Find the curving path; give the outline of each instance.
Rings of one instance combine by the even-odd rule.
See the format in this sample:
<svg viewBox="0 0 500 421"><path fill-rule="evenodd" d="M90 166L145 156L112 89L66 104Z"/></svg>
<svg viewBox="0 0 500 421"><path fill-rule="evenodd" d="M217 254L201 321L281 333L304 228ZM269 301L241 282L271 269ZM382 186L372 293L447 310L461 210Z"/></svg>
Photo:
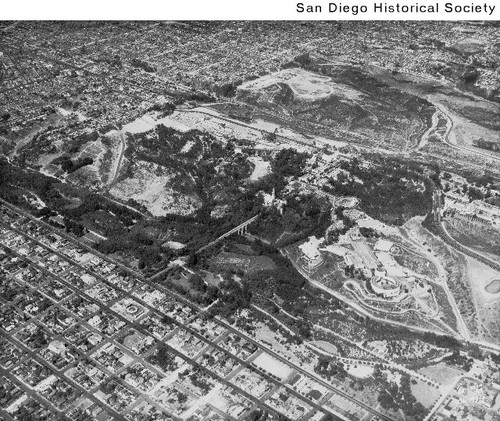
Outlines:
<svg viewBox="0 0 500 421"><path fill-rule="evenodd" d="M441 216L442 205L441 204L441 190L436 190L433 195L433 208L434 220L436 223L436 227L439 232L439 236L447 243L460 252L474 258L500 272L500 264L476 251L469 247L465 246L453 238L449 233L443 223Z"/></svg>
<svg viewBox="0 0 500 421"><path fill-rule="evenodd" d="M450 141L449 136L450 132L453 130L454 126L452 118L439 106L435 104L433 104L436 108L443 116L447 121L447 129L445 135L443 136L443 140L448 146L461 152L465 151L479 155L489 159L492 159L500 163L500 156L498 156L484 152L478 149L470 148L466 146L454 144Z"/></svg>

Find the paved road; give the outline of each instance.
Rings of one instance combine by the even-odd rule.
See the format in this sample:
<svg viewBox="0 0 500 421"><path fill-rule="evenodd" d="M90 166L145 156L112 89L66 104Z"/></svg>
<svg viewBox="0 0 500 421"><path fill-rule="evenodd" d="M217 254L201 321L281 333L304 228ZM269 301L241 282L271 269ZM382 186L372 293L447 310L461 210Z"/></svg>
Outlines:
<svg viewBox="0 0 500 421"><path fill-rule="evenodd" d="M424 245L421 244L411 237L411 236L408 232L406 239L412 243L421 250L421 252L425 254L427 258L433 262L438 272L438 277L440 282L438 284L443 288L457 320L457 327L460 334L462 338L466 340L470 340L470 333L466 324L461 314L457 304L454 297L449 288L447 281L447 275L446 271L439 260L435 257L432 253L428 252Z"/></svg>
<svg viewBox="0 0 500 421"><path fill-rule="evenodd" d="M429 421L434 415L437 410L441 405L447 398L454 388L462 378L464 376L459 376L458 378L454 380L450 386L448 386L446 390L436 402L430 410L430 411L423 421Z"/></svg>
<svg viewBox="0 0 500 421"><path fill-rule="evenodd" d="M284 382L276 379L244 360L222 348L216 341L209 340L187 324L171 318L172 323L177 325L210 346L236 360L239 364L252 370L257 371L272 384L278 387L282 387L290 394L305 402L315 409L331 415L335 417L336 414L325 408L320 406L315 402L297 392ZM115 289L120 291L125 296L134 300L152 312L158 313L160 310L156 309L130 292L123 290L96 273L75 262L63 254L47 246L31 236L16 228L8 227L12 230L28 238L42 247L49 250L70 263L94 276L102 282ZM228 378L222 378L213 373L211 373L223 383L230 386L234 389L241 393L251 401L260 404L267 410L271 412L276 413L274 409L256 400L254 396L249 394L242 389L226 380ZM101 302L82 292L80 295L84 294L86 299L101 307L105 311L111 313L126 323L131 323L110 308L111 302L105 305ZM62 278L39 266L30 259L25 256L18 255L37 267L38 269L48 273L59 281L64 282ZM209 371L194 360L175 350L176 353L196 366L202 367L203 371ZM144 334L148 334L146 329L142 329ZM242 336L239 331L236 331L238 336ZM137 326L134 323L134 327L139 330ZM260 350L262 348L256 344Z"/></svg>
<svg viewBox="0 0 500 421"><path fill-rule="evenodd" d="M451 236L446 229L441 216L442 209L441 198L441 191L437 188L433 195L433 214L437 229L440 237L447 243L457 250L476 259L485 264L498 271L500 271L500 263L497 262L460 243Z"/></svg>
<svg viewBox="0 0 500 421"><path fill-rule="evenodd" d="M436 190L433 195L433 211L434 225L437 231L437 235L446 243L456 250L471 257L476 259L482 263L489 266L495 270L500 271L500 264L484 256L472 249L463 245L456 240L449 234L444 225L441 216L441 211L442 207L441 202L441 191L437 189ZM483 347L496 352L500 352L500 345L483 341L473 340L472 341L469 336L469 341Z"/></svg>
<svg viewBox="0 0 500 421"><path fill-rule="evenodd" d="M422 328L389 319L380 318L374 315L361 306L356 302L349 300L344 296L331 289L320 283L314 280L299 266L291 259L289 259L296 269L300 273L313 285L318 288L333 296L339 300L345 303L354 310L358 313L377 321L398 326L404 327L408 329L425 333L429 332L430 328ZM443 335L442 330L433 332L438 334Z"/></svg>
<svg viewBox="0 0 500 421"><path fill-rule="evenodd" d="M107 189L110 189L113 185L118 177L121 168L125 150L126 148L126 138L124 133L120 130L117 135L118 136L120 141L119 154L116 166L114 169L113 173L110 178Z"/></svg>
<svg viewBox="0 0 500 421"><path fill-rule="evenodd" d="M317 375L307 371L291 361L275 352L271 349L243 333L219 318L215 318L214 320L228 330L234 333L240 337L254 344L259 348L272 355L280 361L301 373L311 378L324 386L330 391L340 395L362 408L386 421L392 421L392 419L384 414L351 396L327 382ZM16 212L22 214L38 223L43 225L53 231L57 231L62 236L95 254L107 261L125 270L141 281L173 297L178 301L188 306L199 313L206 314L206 312L183 297L159 284L152 282L136 272L125 266L118 263L106 256L99 253L87 246L77 241L72 237L65 233L58 230L53 227L38 220L28 213L0 199L0 203L4 203L7 207ZM182 325L186 330L193 331L189 326ZM321 407L322 412L331 412ZM116 285L110 284L113 288L117 289ZM134 295L133 300L139 301ZM300 395L302 400L308 400ZM219 348L217 344L212 344L217 348ZM271 413L277 411L270 409ZM119 314L119 319L124 319ZM159 310L151 308L157 312ZM202 336L200 339L206 340ZM147 307L152 308L146 303ZM291 392L295 395L296 391ZM222 349L226 354L228 352ZM27 234L20 232L26 236ZM103 282L109 283L107 280ZM236 388L232 384L231 387ZM38 240L34 239L35 243ZM103 307L101 302L100 307ZM198 332L194 331L199 336ZM186 359L185 355L181 354ZM246 396L248 394L242 393Z"/></svg>
<svg viewBox="0 0 500 421"><path fill-rule="evenodd" d="M29 397L38 402L42 404L45 408L58 415L60 420L69 421L73 421L65 415L61 413L55 408L53 404L44 397L37 393L30 387L23 382L16 378L10 371L5 369L0 366L0 373L10 380ZM0 408L0 415L10 421L14 421L14 418L8 413L4 410Z"/></svg>
<svg viewBox="0 0 500 421"><path fill-rule="evenodd" d="M500 162L500 156L495 155L491 153L484 152L479 149L471 148L463 145L459 145L451 143L449 136L454 127L453 121L451 117L444 111L442 107L434 104L434 105L442 114L446 118L448 123L446 132L443 138L444 142L452 148L462 152L466 151L467 152L473 153L480 156Z"/></svg>
<svg viewBox="0 0 500 421"><path fill-rule="evenodd" d="M28 257L19 254L14 252L18 257L26 261L41 272L51 276L74 292L78 295L88 300L99 307L103 312L108 313L131 327L132 323L126 318L119 313L113 310L106 304L94 298L57 275L42 267ZM187 361L192 365L207 373L215 378L222 384L230 387L240 393L251 402L258 404L262 409L275 414L280 413L268 405L259 401L252 395L208 369L190 357L184 354L164 341L157 340L165 345L176 355ZM217 349L234 358L246 366L250 365L219 346L209 341L197 332L183 324L172 318L171 321L181 326L195 336ZM105 282L110 286L126 294L127 297L133 299L157 314L159 311L141 300L137 297L122 290L111 283ZM136 330L145 335L150 337L150 332L144 327L134 322L133 326ZM73 385L77 384L74 380L60 376L63 380L70 381ZM40 356L35 359L42 364L48 365ZM120 414L116 413L117 419L126 420ZM80 266L83 269L95 276L99 276L98 275ZM294 390L295 394L300 396L302 400L307 400L296 392ZM21 348L30 351L24 344ZM86 393L85 389L78 387L81 391ZM22 345L17 341L14 340L18 346ZM329 411L322 409L323 411L328 413ZM101 405L104 403L97 400ZM44 246L41 242L37 244ZM109 411L114 411L110 407ZM104 278L100 277L101 282Z"/></svg>

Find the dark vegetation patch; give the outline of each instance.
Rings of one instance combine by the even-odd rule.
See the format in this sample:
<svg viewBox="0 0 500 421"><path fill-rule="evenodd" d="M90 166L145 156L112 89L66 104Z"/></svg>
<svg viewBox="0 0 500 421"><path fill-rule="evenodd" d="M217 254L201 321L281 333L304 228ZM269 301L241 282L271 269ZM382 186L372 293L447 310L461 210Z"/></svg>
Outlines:
<svg viewBox="0 0 500 421"><path fill-rule="evenodd" d="M362 101L355 100L334 95L312 101L302 101L295 98L289 86L284 83L280 83L256 93L245 91L239 93L240 99L250 105L255 105L272 111L279 116L284 114L281 107L285 107L289 114L293 116L293 121L287 121L288 125L297 125L311 123L319 124L327 128L337 128L366 134L370 136L376 133L378 138L391 138L396 133L408 132L413 133L412 142L423 134L426 127L430 127L434 108L428 101L393 87L379 80L360 69L349 66L320 66L306 54L299 56L285 67L294 67L299 66L311 72L331 77L333 82L349 86L362 97ZM316 135L319 129L316 125ZM416 132L414 127L420 127Z"/></svg>
<svg viewBox="0 0 500 421"><path fill-rule="evenodd" d="M59 165L63 171L69 174L85 166L93 164L93 159L89 157L82 158L73 160L68 156L63 156L52 161L52 164Z"/></svg>
<svg viewBox="0 0 500 421"><path fill-rule="evenodd" d="M379 157L368 165L362 165L360 161L355 158L350 161L342 161L341 168L349 174L341 172L336 179L330 179L329 183L324 186L324 190L336 195L354 196L360 199L360 207L370 216L389 224L402 225L410 218L417 215L426 215L432 208L432 185L430 179L439 180L439 172L437 168L429 169L427 165L416 162L411 162L393 158Z"/></svg>
<svg viewBox="0 0 500 421"><path fill-rule="evenodd" d="M365 317L364 321L367 331L367 340L395 339L402 340L411 340L412 338L416 338L422 341L436 346L440 348L449 349L458 349L462 347L462 343L453 337L444 335L440 335L430 332L415 332L405 327L389 325Z"/></svg>
<svg viewBox="0 0 500 421"><path fill-rule="evenodd" d="M150 132L138 134L129 137L129 145L125 154L127 158L133 162L140 161L151 162L166 169L175 175L171 183L174 189L185 194L195 194L205 202L224 202L232 199L232 194L237 194L239 184L251 174L252 167L245 154L235 152L235 143L231 141L225 144L221 143L210 134L196 130L183 133L159 124L156 129Z"/></svg>
<svg viewBox="0 0 500 421"><path fill-rule="evenodd" d="M152 65L148 63L145 61L135 58L131 60L131 64L132 66L143 70L146 72L151 73L156 72L157 69Z"/></svg>
<svg viewBox="0 0 500 421"><path fill-rule="evenodd" d="M275 269L275 265L271 258L264 256L249 256L244 254L228 252L223 251L214 258L213 265L220 271L230 270L236 267L240 268L245 272L250 273L254 273L266 270L271 270Z"/></svg>
<svg viewBox="0 0 500 421"><path fill-rule="evenodd" d="M38 216L50 217L58 214L63 216L67 231L71 231L78 236L84 235L85 230L94 229L106 236L113 235L127 231L137 220L141 219L141 215L134 211L112 201L101 195L95 194L84 188L72 186L38 172L24 169L14 166L4 159L0 159L0 196L6 200L27 210ZM48 207L38 209L29 204L24 198L26 191L35 193ZM78 200L79 205L75 207L75 199Z"/></svg>
<svg viewBox="0 0 500 421"><path fill-rule="evenodd" d="M249 231L278 246L283 247L302 240L313 235L322 236L327 228L331 223L330 217L331 213L331 204L326 198L322 198L312 194L302 194L298 193L287 196L287 204L282 215L276 208L264 209L261 213L261 217L253 224L249 227Z"/></svg>
<svg viewBox="0 0 500 421"><path fill-rule="evenodd" d="M388 380L387 376L382 371L380 365L376 365L373 377L374 379L379 385L380 394L376 397L382 408L391 410L396 412L401 410L405 415L415 420L423 420L428 411L426 409L421 403L417 401L411 390L411 379L409 375L405 373L402 374L399 384Z"/></svg>
<svg viewBox="0 0 500 421"><path fill-rule="evenodd" d="M500 130L499 116L500 112L500 106L495 110L490 110L483 108L471 106L466 106L460 109L460 114L471 121L478 123L483 126L496 131Z"/></svg>
<svg viewBox="0 0 500 421"><path fill-rule="evenodd" d="M473 139L473 146L483 149L489 150L497 152L500 151L500 142L490 141L481 138L477 139Z"/></svg>
<svg viewBox="0 0 500 421"><path fill-rule="evenodd" d="M37 162L41 155L48 154L52 154L58 152L58 147L54 145L51 136L51 131L52 127L49 126L46 130L40 132L34 135L32 139L18 150L18 155L13 161L24 168L26 162L33 163ZM83 160L71 161L71 156L80 152L82 146L90 142L94 142L98 140L100 136L96 130L90 132L77 135L66 139L62 147L62 151L65 155L54 162L57 165L64 165L63 171L72 172L67 170L77 166L73 171L84 165L92 164L87 161L82 165ZM71 124L66 127L71 128Z"/></svg>
<svg viewBox="0 0 500 421"><path fill-rule="evenodd" d="M443 358L443 361L450 365L453 365L466 372L467 372L471 369L474 362L474 359L463 354L459 350L455 349L452 354L447 356Z"/></svg>
<svg viewBox="0 0 500 421"><path fill-rule="evenodd" d="M235 153L235 145L232 141L225 145L221 144L208 134L197 131L183 133L160 126L153 133L141 134L129 139L128 157L132 160L140 159L155 163L177 172L178 176L174 180L183 191L196 193L203 201L202 207L194 214L189 216L170 214L144 222L140 222L133 228L125 224L126 230L118 229L106 232L108 239L98 245L98 250L104 253L113 253L138 259L138 267L146 274L152 274L166 266L170 260L180 255L193 256L196 251L249 218L266 211L259 190L270 192L274 189L279 194L287 184L287 178L303 174L307 156L292 150L282 150L276 156L272 164L273 172L255 183L246 182L252 168L245 154ZM178 241L186 246L180 251L171 250L162 246L166 240ZM228 205L230 210L221 217L212 217L212 211L219 205ZM315 212L310 212L309 219L301 223L305 227L308 222L314 224L320 205L314 204ZM305 198L297 205L299 214L302 215L309 199ZM139 234L147 227L158 234L152 237ZM192 147L181 151L188 141ZM292 199L289 213L296 204ZM285 216L280 216L280 220L285 221ZM89 213L96 209L87 209ZM136 203L128 203L135 207Z"/></svg>
<svg viewBox="0 0 500 421"><path fill-rule="evenodd" d="M302 175L304 171L306 156L291 150L285 150L278 153L273 163L273 172L254 183L245 183L248 172L237 173L237 167L241 166L238 161L234 162L234 170L226 169L223 174L214 170L213 165L205 162L199 163L195 170L196 183L194 187L204 199L201 209L193 215L187 216L168 214L157 219L156 223L158 228L169 235L169 239L186 244L186 254L193 253L213 240L250 218L262 212L266 213L259 191L271 192L274 188L278 195L287 184L286 178L295 175ZM229 205L230 212L219 218L210 216L216 205ZM222 188L224 190L223 195L218 191ZM280 215L281 220L286 219Z"/></svg>
<svg viewBox="0 0 500 421"><path fill-rule="evenodd" d="M328 308L330 312L343 307L342 303L336 299L325 295L322 291L311 287L306 280L293 266L288 259L281 254L277 248L267 245L259 240L242 238L234 239L229 238L218 246L219 250L225 249L225 254L244 256L242 246L247 250L246 255L248 265L222 266L209 255L200 255L190 262L193 267L205 273L218 273L225 280L214 287L213 282L194 283L201 286L201 292L205 294L203 298L204 304L219 300L211 309L212 314L221 314L229 318L236 310L248 307L253 304L280 319L300 337L310 337L312 329L312 316L319 307ZM212 250L211 254L223 254ZM238 254L233 252L237 250Z"/></svg>

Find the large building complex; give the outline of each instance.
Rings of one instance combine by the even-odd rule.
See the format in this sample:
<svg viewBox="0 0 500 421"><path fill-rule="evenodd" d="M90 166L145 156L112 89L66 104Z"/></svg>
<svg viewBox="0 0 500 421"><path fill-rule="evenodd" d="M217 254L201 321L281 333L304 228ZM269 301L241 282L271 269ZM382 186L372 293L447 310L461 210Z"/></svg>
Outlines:
<svg viewBox="0 0 500 421"><path fill-rule="evenodd" d="M385 298L391 298L395 297L399 295L401 291L401 283L397 279L386 276L381 277L373 276L370 282L371 287L375 293Z"/></svg>

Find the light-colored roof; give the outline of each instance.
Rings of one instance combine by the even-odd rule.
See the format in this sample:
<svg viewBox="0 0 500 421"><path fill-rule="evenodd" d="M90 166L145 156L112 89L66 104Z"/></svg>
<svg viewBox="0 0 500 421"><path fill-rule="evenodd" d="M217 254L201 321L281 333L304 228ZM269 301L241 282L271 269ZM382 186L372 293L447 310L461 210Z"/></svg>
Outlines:
<svg viewBox="0 0 500 421"><path fill-rule="evenodd" d="M374 247L376 251L377 250L388 252L391 248L392 248L393 244L391 241L382 239L379 239L375 245Z"/></svg>
<svg viewBox="0 0 500 421"><path fill-rule="evenodd" d="M310 237L309 236L309 241L299 246L299 248L305 256L312 260L317 258L318 256L319 258L320 253L318 249L319 245L323 243L324 239L325 238L318 239L314 236Z"/></svg>
<svg viewBox="0 0 500 421"><path fill-rule="evenodd" d="M342 257L349 251L345 248L337 245L331 244L326 247L320 249L326 251Z"/></svg>

